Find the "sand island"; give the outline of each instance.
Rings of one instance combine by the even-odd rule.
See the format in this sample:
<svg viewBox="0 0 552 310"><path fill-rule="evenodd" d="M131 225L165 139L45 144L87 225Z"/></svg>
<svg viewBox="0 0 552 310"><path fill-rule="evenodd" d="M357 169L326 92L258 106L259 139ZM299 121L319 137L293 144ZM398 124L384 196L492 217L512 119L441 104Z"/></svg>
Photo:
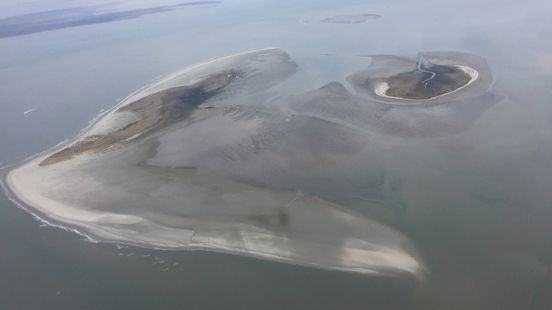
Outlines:
<svg viewBox="0 0 552 310"><path fill-rule="evenodd" d="M460 64L450 65L438 65L428 62L423 55L420 55L413 70L401 73L391 76L376 84L374 90L375 94L382 97L399 99L414 100L425 100L438 98L460 90L478 79L479 73L475 69L465 65Z"/></svg>
<svg viewBox="0 0 552 310"><path fill-rule="evenodd" d="M377 95L385 97L404 99L421 100L433 99L459 90L476 80L479 74L475 69L462 65L454 65L450 66L438 65L426 65L419 59L416 69L389 77L387 80L376 87L375 91Z"/></svg>
<svg viewBox="0 0 552 310"><path fill-rule="evenodd" d="M358 24L367 22L368 20L372 20L381 18L381 16L377 14L365 13L363 14L338 15L337 15L325 18L320 21L324 23L345 24Z"/></svg>
<svg viewBox="0 0 552 310"><path fill-rule="evenodd" d="M348 80L359 93L379 102L394 105L428 105L441 104L454 101L461 98L466 98L479 96L488 90L493 80L489 67L485 60L476 55L458 52L422 52L413 58L391 55L366 55L362 57L370 57L372 62L369 68L355 73L349 76Z"/></svg>

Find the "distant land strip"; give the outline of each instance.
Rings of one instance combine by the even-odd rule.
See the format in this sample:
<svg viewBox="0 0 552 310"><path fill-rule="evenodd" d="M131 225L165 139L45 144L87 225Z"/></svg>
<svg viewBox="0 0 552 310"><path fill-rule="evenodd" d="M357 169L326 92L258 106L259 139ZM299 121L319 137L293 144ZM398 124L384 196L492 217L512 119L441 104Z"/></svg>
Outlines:
<svg viewBox="0 0 552 310"><path fill-rule="evenodd" d="M55 10L26 14L18 15L0 19L0 38L18 36L72 27L110 22L128 19L132 19L147 15L166 12L186 6L204 5L213 4L219 4L223 1L195 1L171 5L159 6L147 8L110 12L101 10L97 7L79 7Z"/></svg>

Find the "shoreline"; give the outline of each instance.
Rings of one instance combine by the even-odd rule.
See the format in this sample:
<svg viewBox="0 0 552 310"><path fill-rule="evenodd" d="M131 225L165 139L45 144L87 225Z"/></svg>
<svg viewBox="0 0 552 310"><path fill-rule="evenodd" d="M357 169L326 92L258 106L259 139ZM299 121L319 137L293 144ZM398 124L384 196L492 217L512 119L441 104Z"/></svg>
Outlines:
<svg viewBox="0 0 552 310"><path fill-rule="evenodd" d="M87 241L92 243L96 243L99 241L84 233L76 228L72 227L69 225L64 225L60 223L55 223L46 219L47 215L24 200L21 195L15 190L12 183L10 179L10 173L16 169L12 169L11 171L2 175L2 180L0 180L0 186L2 189L6 198L18 208L24 212L32 216L34 220L41 223L41 227L43 225L60 229L69 232L74 233L82 237ZM29 209L33 207L33 210Z"/></svg>

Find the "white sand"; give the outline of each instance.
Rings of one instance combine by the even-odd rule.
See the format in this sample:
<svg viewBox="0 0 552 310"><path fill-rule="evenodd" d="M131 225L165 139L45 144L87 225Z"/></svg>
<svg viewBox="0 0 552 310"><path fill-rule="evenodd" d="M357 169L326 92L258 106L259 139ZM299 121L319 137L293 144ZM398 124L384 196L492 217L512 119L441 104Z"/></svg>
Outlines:
<svg viewBox="0 0 552 310"><path fill-rule="evenodd" d="M91 129L87 131L86 136L100 135L106 135L117 130L122 128L133 122L137 122L140 118L137 114L127 111L122 111L115 113L109 117L104 117L94 125Z"/></svg>

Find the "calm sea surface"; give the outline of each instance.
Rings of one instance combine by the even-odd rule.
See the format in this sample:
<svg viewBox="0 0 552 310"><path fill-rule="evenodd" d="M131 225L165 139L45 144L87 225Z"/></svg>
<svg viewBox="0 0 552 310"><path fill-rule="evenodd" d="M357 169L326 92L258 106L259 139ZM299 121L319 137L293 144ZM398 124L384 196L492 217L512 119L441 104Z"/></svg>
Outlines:
<svg viewBox="0 0 552 310"><path fill-rule="evenodd" d="M171 72L205 59L263 47L283 47L300 66L297 75L287 82L290 92L302 92L337 80L345 83L345 76L368 65L371 59L361 55L390 54L413 57L420 51L460 51L480 55L488 61L495 79L492 91L506 98L484 114L472 127L460 134L437 139L405 139L404 145L396 146L374 171L383 174L383 186L365 202L354 201L348 206L397 228L416 245L430 270L423 280L359 275L314 269L229 255L198 252L150 250L119 245L90 243L82 236L40 223L1 194L0 199L0 309L552 309L552 78L552 29L549 15L552 5L547 1L406 1L226 1L219 4L192 6L132 19L63 29L0 39L0 166L11 165L75 136L95 117L132 92ZM328 16L374 13L382 17L355 24L322 23ZM9 168L0 170L3 177Z"/></svg>

